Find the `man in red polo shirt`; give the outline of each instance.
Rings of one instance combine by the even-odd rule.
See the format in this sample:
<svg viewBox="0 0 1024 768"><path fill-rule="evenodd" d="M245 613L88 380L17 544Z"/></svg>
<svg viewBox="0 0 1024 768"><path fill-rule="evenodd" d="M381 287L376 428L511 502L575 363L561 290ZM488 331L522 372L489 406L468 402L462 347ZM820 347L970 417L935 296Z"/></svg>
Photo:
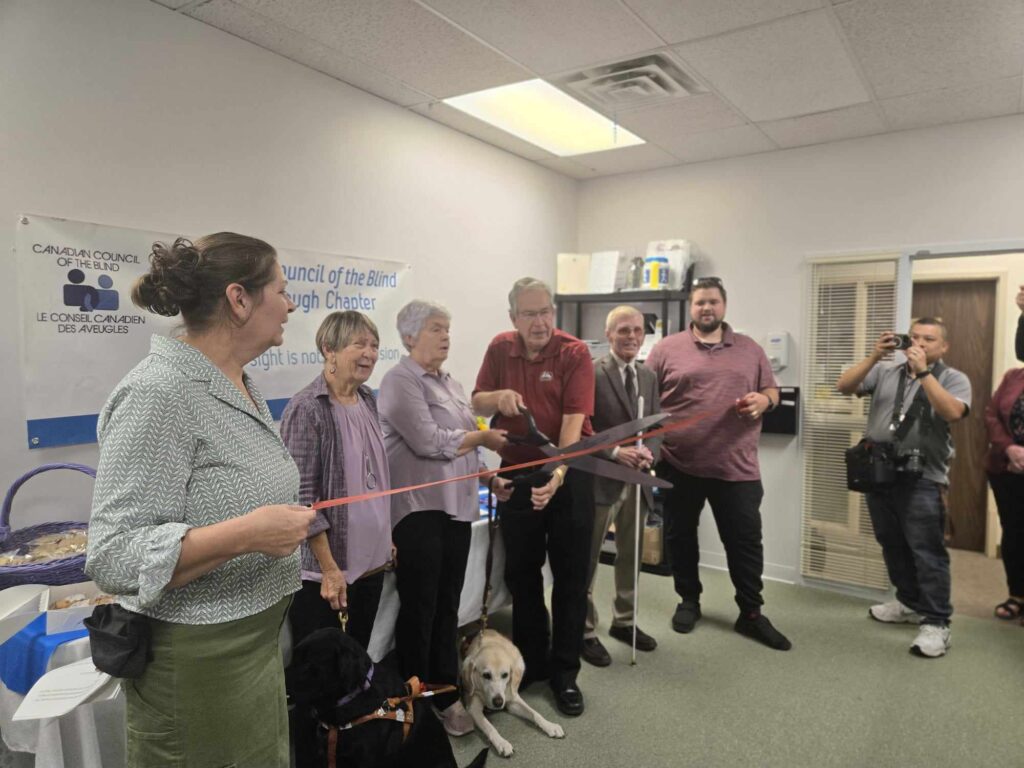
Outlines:
<svg viewBox="0 0 1024 768"><path fill-rule="evenodd" d="M691 324L688 330L664 338L654 347L645 364L658 378L662 410L682 417L708 414L687 429L665 433L657 473L674 484L665 501L666 532L676 591L681 599L672 620L673 629L684 634L691 631L701 616L700 597L698 523L705 502L709 502L724 548L740 611L734 630L778 650L790 650L791 644L761 612L763 557L760 505L763 495L757 454L762 414L778 405L779 391L768 361L760 345L725 324L726 290L718 278L696 279L691 295Z"/></svg>
<svg viewBox="0 0 1024 768"><path fill-rule="evenodd" d="M583 713L583 696L577 685L587 601L587 569L594 512L592 478L563 464L551 476L534 476L532 486L518 489L509 500L498 505L506 557L505 578L513 599L513 640L526 661L524 684L548 678L559 710L570 716ZM498 334L489 345L479 373L472 399L474 411L484 415L500 414L497 426L522 435L527 429L518 409L525 405L533 415L539 430L560 446L567 446L592 433L589 421L594 402L594 369L586 344L554 327L552 292L544 281L524 277L515 283L509 295L509 314L515 330ZM536 448L509 444L501 452L503 467L544 457ZM542 571L546 552L553 576L551 625L545 604ZM540 474L528 469L510 474Z"/></svg>

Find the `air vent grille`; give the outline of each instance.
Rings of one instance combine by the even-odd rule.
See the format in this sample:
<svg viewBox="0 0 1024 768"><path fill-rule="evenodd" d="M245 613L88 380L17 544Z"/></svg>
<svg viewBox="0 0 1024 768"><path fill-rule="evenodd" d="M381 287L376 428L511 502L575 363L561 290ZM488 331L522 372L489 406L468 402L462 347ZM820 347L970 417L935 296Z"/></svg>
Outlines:
<svg viewBox="0 0 1024 768"><path fill-rule="evenodd" d="M665 54L652 54L646 56L589 68L555 79L555 84L579 98L604 111L615 111L642 108L707 92L705 88Z"/></svg>

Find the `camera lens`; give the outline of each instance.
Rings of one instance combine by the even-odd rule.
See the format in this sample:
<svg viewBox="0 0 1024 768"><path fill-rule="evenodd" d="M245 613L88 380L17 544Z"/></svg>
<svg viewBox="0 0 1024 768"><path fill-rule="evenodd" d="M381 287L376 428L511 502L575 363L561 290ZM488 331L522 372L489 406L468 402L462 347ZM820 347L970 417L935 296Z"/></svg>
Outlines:
<svg viewBox="0 0 1024 768"><path fill-rule="evenodd" d="M894 334L893 339L895 341L895 345L894 349L899 350L908 350L913 344L911 337L907 334Z"/></svg>

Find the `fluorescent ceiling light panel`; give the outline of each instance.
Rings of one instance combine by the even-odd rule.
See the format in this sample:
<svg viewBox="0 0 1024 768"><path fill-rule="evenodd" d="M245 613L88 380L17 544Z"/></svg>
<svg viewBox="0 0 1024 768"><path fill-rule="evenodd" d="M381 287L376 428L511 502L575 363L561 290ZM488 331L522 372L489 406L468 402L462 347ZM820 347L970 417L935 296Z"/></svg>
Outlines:
<svg viewBox="0 0 1024 768"><path fill-rule="evenodd" d="M559 156L565 157L644 144L644 140L546 82L536 79L445 99L446 104Z"/></svg>

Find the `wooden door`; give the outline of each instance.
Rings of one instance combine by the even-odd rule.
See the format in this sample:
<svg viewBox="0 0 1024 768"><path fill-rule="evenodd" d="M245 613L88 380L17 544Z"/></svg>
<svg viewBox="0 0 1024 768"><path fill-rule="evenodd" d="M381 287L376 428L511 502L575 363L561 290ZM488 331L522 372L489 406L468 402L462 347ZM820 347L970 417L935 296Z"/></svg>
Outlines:
<svg viewBox="0 0 1024 768"><path fill-rule="evenodd" d="M992 393L992 382L996 289L996 280L934 281L915 281L913 285L912 317L932 316L940 318L947 324L949 348L943 362L964 373L971 382L972 400L969 416L951 426L956 455L950 472L949 509L952 547L984 552L986 524L987 492L984 464L988 444L983 414Z"/></svg>

